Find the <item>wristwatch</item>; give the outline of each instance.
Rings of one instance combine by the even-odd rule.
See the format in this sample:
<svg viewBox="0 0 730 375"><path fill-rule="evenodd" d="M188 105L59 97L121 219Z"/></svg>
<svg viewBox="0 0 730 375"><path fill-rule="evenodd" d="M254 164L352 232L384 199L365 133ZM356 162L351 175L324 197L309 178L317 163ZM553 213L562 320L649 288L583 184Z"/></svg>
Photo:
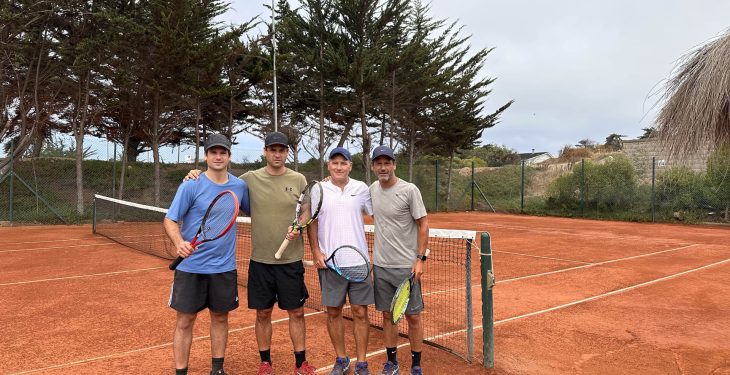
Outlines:
<svg viewBox="0 0 730 375"><path fill-rule="evenodd" d="M417 255L417 259L419 259L424 262L425 262L428 256L428 251L422 255L420 254Z"/></svg>

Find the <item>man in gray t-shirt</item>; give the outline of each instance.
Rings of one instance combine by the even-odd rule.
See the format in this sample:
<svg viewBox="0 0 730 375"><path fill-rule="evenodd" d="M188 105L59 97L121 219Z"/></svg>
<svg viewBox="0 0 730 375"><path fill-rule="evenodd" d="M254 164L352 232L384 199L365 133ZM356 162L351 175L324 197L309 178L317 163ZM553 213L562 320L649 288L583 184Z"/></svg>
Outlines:
<svg viewBox="0 0 730 375"><path fill-rule="evenodd" d="M417 282L423 273L423 264L428 243L428 229L427 213L419 189L413 184L402 180L395 176L396 162L393 150L385 146L378 146L372 152L372 170L379 180L370 186L375 224L375 234L373 268L376 309L383 313L384 338L388 359L381 374L400 374L396 353L398 334L398 327L392 323L390 304L397 287L414 272ZM412 358L411 375L422 375L420 364L423 336L423 328L420 314L424 307L419 283L415 282L405 315L407 321Z"/></svg>

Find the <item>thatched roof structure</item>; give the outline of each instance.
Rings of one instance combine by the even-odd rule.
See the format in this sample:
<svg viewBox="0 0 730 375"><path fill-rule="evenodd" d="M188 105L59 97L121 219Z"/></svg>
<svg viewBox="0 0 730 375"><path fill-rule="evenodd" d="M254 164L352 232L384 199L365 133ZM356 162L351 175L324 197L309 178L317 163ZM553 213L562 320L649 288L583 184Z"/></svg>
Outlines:
<svg viewBox="0 0 730 375"><path fill-rule="evenodd" d="M663 98L665 102L656 121L661 139L672 155L691 153L703 145L730 146L730 29L723 34L681 58L675 73L668 81Z"/></svg>

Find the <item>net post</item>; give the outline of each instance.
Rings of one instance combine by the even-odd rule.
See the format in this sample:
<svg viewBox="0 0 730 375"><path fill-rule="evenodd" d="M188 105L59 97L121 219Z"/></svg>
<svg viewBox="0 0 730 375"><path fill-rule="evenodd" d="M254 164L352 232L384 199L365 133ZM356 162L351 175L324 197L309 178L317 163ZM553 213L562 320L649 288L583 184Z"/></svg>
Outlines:
<svg viewBox="0 0 730 375"><path fill-rule="evenodd" d="M92 202L92 233L95 234L96 234L97 213L96 209L96 193Z"/></svg>
<svg viewBox="0 0 730 375"><path fill-rule="evenodd" d="M494 278L490 234L486 232L481 233L480 264L481 273L482 307L483 343L483 366L486 368L494 368L494 333L493 328L494 324L493 315L493 298L492 289L494 285Z"/></svg>
<svg viewBox="0 0 730 375"><path fill-rule="evenodd" d="M466 309L467 357L467 362L472 362L474 349L474 334L473 311L473 302L472 281L471 279L472 275L471 271L472 267L472 258L471 254L472 246L472 240L467 238L466 243L465 275L466 289Z"/></svg>

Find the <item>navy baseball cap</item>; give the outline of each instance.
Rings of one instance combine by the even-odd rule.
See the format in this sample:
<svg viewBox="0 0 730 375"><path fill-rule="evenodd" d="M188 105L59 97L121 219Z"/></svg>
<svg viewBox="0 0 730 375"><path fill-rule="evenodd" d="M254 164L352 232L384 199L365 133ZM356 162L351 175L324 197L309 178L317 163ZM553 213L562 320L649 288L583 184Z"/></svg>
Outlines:
<svg viewBox="0 0 730 375"><path fill-rule="evenodd" d="M224 135L220 134L210 134L207 138L204 143L204 149L206 152L212 147L220 147L224 148L230 152L231 150L231 142Z"/></svg>
<svg viewBox="0 0 730 375"><path fill-rule="evenodd" d="M377 146L373 151L371 160L374 160L381 156L386 156L391 159L394 160L396 159L394 153L392 149L386 146L380 145L382 146Z"/></svg>
<svg viewBox="0 0 730 375"><path fill-rule="evenodd" d="M331 159L335 156L338 155L342 155L346 160L351 161L352 161L351 153L346 149L342 147L336 147L331 151L329 155L329 159Z"/></svg>
<svg viewBox="0 0 730 375"><path fill-rule="evenodd" d="M265 137L265 147L268 147L274 145L281 145L287 147L289 146L288 138L286 135L280 132L272 132Z"/></svg>

